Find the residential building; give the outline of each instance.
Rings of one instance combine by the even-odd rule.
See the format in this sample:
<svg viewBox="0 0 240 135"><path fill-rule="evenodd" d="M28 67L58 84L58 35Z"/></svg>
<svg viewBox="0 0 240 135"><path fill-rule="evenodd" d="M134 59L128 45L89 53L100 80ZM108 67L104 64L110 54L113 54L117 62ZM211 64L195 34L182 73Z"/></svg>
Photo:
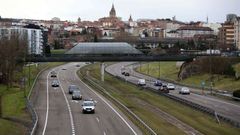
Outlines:
<svg viewBox="0 0 240 135"><path fill-rule="evenodd" d="M237 17L234 22L234 42L237 49L240 50L240 17Z"/></svg>
<svg viewBox="0 0 240 135"><path fill-rule="evenodd" d="M225 23L222 23L222 27L220 28L219 29L218 40L220 48L224 50L231 50L235 49L237 45L236 46L237 40L237 21L235 21L237 17L235 14L228 14L226 18L226 19ZM235 24L236 22L236 26Z"/></svg>
<svg viewBox="0 0 240 135"><path fill-rule="evenodd" d="M177 30L178 34L179 32L179 37L182 38L193 38L195 34L196 35L209 35L213 34L213 30L211 28L207 27L203 27L191 25L185 25L187 26L183 26L178 29Z"/></svg>
<svg viewBox="0 0 240 135"><path fill-rule="evenodd" d="M216 35L218 35L219 31L219 28L222 26L221 23L203 23L202 26L204 27L208 27L212 29L213 30L213 34Z"/></svg>
<svg viewBox="0 0 240 135"><path fill-rule="evenodd" d="M43 38L47 38L48 37L44 36L44 31L48 31L46 29L44 30L39 29L27 28L12 27L10 28L0 28L0 39L2 38L6 38L10 39L12 35L19 35L21 37L26 37L28 46L28 53L30 54L39 55L43 55L43 45L47 43Z"/></svg>

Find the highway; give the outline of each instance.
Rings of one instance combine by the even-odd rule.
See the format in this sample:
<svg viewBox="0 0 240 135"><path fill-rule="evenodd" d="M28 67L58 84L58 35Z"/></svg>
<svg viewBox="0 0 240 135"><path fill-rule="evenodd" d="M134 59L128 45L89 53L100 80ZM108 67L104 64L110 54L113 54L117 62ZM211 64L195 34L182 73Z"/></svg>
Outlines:
<svg viewBox="0 0 240 135"><path fill-rule="evenodd" d="M31 100L36 111L38 115L39 120L36 135L101 135L142 135L141 131L120 111L111 103L82 82L76 75L76 71L80 68L75 66L77 64L84 65L84 63L68 63L68 64L44 71L39 77L35 86L32 93ZM68 86L72 84L78 85L80 89L84 99L93 99L96 103L96 107L95 114L82 114L81 105L83 100L77 101L73 101L71 95L68 94ZM60 87L53 88L50 83L55 79L59 79ZM57 71L57 78L50 78L50 71Z"/></svg>
<svg viewBox="0 0 240 135"><path fill-rule="evenodd" d="M182 95L178 93L178 90L183 86L178 85L174 85L176 86L176 90L171 90L169 94L188 100L201 105L204 106L214 109L217 113L234 120L240 122L240 105L235 103L230 102L223 100L210 96L205 96L197 94L192 93L189 95ZM147 85L149 87L153 88L157 90L159 88L155 86L153 81L157 79L155 78L138 73L134 71L132 66L129 66L134 63L132 62L121 62L123 63L119 63L108 66L105 70L113 75L121 77L128 81L132 82L136 84L139 78L143 78L146 79ZM125 76L121 74L121 68L124 67L125 67L130 74L130 76ZM163 81L162 81L164 83L168 83Z"/></svg>

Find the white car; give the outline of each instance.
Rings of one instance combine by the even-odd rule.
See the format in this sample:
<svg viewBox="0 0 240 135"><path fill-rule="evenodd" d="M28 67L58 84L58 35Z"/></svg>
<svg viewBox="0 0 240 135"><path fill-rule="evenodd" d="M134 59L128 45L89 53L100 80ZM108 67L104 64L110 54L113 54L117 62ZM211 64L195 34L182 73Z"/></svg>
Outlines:
<svg viewBox="0 0 240 135"><path fill-rule="evenodd" d="M139 79L137 84L140 86L145 86L146 84L146 83L145 79Z"/></svg>
<svg viewBox="0 0 240 135"><path fill-rule="evenodd" d="M179 90L179 94L190 94L190 89L186 87L182 87L180 91Z"/></svg>
<svg viewBox="0 0 240 135"><path fill-rule="evenodd" d="M167 89L170 90L174 90L175 88L174 84L170 83L167 84Z"/></svg>
<svg viewBox="0 0 240 135"><path fill-rule="evenodd" d="M95 106L96 106L93 100L91 99L89 100L84 100L82 106L82 113L95 113Z"/></svg>

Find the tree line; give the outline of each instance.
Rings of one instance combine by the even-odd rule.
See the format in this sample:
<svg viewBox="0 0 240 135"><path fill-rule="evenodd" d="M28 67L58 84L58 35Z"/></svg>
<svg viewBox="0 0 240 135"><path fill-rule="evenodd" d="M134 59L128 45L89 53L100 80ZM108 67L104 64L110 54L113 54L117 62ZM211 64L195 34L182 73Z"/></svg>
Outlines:
<svg viewBox="0 0 240 135"><path fill-rule="evenodd" d="M25 56L27 52L27 42L26 38L18 36L19 35L15 35L10 37L0 39L0 84L4 84L8 86L12 86L12 83L17 80L14 80L14 77L17 72L21 72L23 68Z"/></svg>

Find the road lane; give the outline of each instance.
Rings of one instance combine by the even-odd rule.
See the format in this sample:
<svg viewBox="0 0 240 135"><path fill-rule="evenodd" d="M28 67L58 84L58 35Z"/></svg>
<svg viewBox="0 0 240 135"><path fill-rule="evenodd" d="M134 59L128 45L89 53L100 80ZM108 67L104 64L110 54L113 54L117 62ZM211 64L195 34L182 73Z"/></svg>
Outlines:
<svg viewBox="0 0 240 135"><path fill-rule="evenodd" d="M237 121L240 122L240 106L237 104L232 103L222 100L212 97L200 95L192 93L189 95L182 95L178 93L178 90L177 90L170 91L170 94L176 96L193 102L210 108L214 109L217 113L232 119ZM136 83L137 83L138 79L140 78L144 78L147 80L151 80L149 81L151 82L147 81L147 86L157 89L157 87L153 85L153 81L157 79L155 78L138 73L133 70L132 66L130 66L132 63L133 62L123 62L121 63L114 64L112 65L107 67L106 70L108 72L116 76L119 76L126 79L131 82ZM128 65L129 67L128 68L131 76L127 77L123 75L121 75L121 68L123 67L127 67ZM177 89L179 89L183 86L176 85Z"/></svg>
<svg viewBox="0 0 240 135"><path fill-rule="evenodd" d="M52 70L47 70L40 75L34 88L33 93L31 99L38 115L39 119L38 128L36 134L41 135L43 134L44 128L45 123L47 123L45 135L78 135L82 134L87 135L113 135L136 135L134 134L142 135L141 131L130 121L118 109L107 100L104 97L97 95L84 84L79 80L75 73L79 68L76 67L74 63L71 63L52 69L58 72L58 77L61 87L53 88L52 89L51 84L52 80L58 79L49 77L48 85L49 89L49 106L47 122L44 120L46 119L47 105L47 74ZM83 98L90 98L94 99L97 103L96 110L95 114L82 114L81 105L83 101L73 101L71 97L68 93L68 86L71 84L75 84L79 86L82 92ZM111 108L108 106L111 105L114 108ZM114 112L113 109L117 110L118 111ZM125 123L127 122L131 128ZM71 115L72 113L72 123L71 120ZM119 113L119 115L116 114L116 112ZM106 104L105 102L107 102L109 105ZM67 70L62 70L64 68ZM102 99L106 100L104 102ZM123 119L126 121L124 123ZM122 118L118 117L121 116Z"/></svg>
<svg viewBox="0 0 240 135"><path fill-rule="evenodd" d="M131 129L133 126L133 130L130 129L123 120L127 119L125 118L121 118L123 114L120 114L121 117L115 113L119 113L118 111L114 112L113 107L115 111L119 109L114 108L112 104L107 101L101 96L100 96L94 92L87 86L80 81L75 74L78 69L75 65L71 63L72 64L65 65L66 70L61 71L60 78L61 83L63 83L65 88L65 93L69 93L67 89L70 84L74 84L79 86L83 96L83 98L91 98L97 101L96 112L95 114L90 114L90 118L88 115L84 114L81 113L81 101L78 103L71 100L71 95L68 96L68 100L72 101L71 106L73 111L79 112L77 114L73 113L74 120L78 119L82 119L78 121L84 121L77 127L76 125L76 132L81 131L85 129L84 133L87 134L95 134L100 132L107 134L123 134L121 135L130 134L141 134L137 128L129 121L126 122L131 124L130 125ZM96 117L100 120L97 123ZM61 82L62 79L66 81ZM88 123L92 123L89 126ZM76 116L80 115L80 117ZM95 127L97 128L92 128ZM136 132L138 133L133 133Z"/></svg>

